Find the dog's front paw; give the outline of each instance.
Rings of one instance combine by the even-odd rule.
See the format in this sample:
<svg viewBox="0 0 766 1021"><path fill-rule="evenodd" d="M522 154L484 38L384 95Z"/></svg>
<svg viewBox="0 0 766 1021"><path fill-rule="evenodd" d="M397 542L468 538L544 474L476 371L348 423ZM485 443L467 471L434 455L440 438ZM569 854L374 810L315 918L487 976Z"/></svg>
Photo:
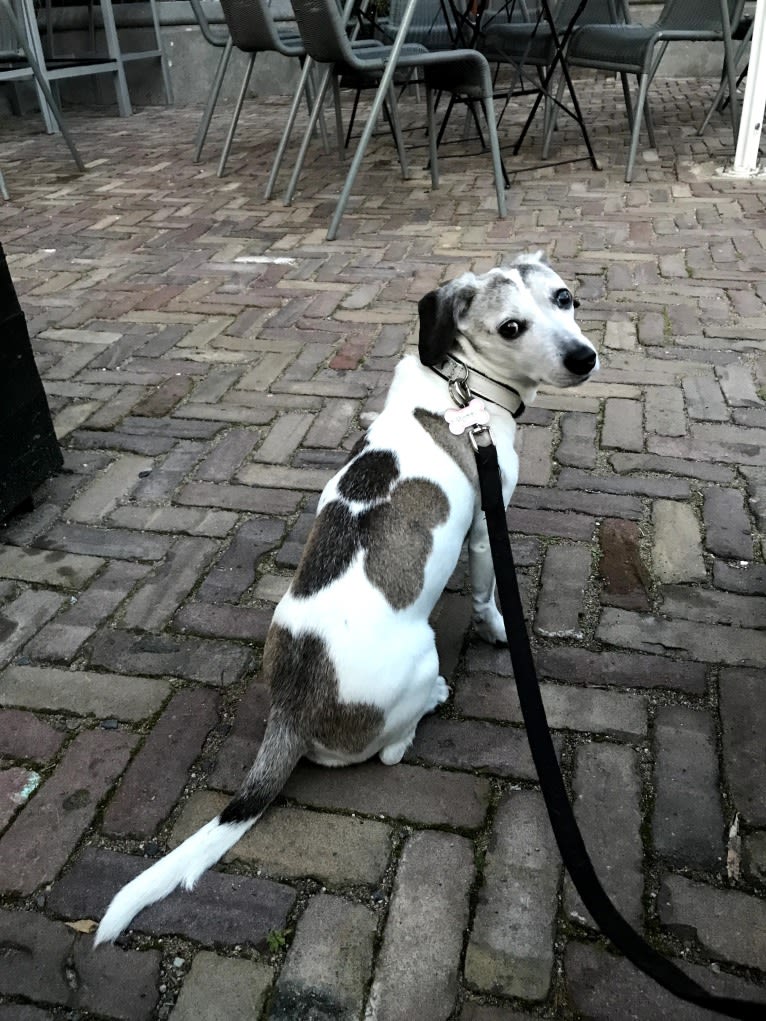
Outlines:
<svg viewBox="0 0 766 1021"><path fill-rule="evenodd" d="M476 633L479 637L490 644L498 644L507 645L507 637L502 615L495 609L493 613L491 609L480 614L482 615L475 614L473 620L473 626Z"/></svg>

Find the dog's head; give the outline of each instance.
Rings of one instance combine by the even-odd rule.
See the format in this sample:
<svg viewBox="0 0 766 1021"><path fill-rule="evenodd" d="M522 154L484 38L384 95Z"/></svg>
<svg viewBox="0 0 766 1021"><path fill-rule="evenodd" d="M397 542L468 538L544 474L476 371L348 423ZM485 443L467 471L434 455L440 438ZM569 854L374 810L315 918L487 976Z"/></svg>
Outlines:
<svg viewBox="0 0 766 1021"><path fill-rule="evenodd" d="M480 276L468 272L424 296L419 303L420 324L419 351L421 362L426 365L438 364L447 354L453 354L471 367L499 381L513 385L530 400L541 383L567 388L585 382L599 367L597 352L574 321L574 309L578 304L565 283L543 259L542 252L518 257L510 266L494 269Z"/></svg>

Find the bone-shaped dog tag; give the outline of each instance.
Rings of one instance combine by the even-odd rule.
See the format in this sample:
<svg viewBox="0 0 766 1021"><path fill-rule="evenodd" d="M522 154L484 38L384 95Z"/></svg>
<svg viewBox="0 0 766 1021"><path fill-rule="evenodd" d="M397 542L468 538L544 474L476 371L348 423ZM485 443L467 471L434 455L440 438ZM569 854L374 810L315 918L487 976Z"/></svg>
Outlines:
<svg viewBox="0 0 766 1021"><path fill-rule="evenodd" d="M450 432L456 435L461 435L469 428L475 425L489 425L490 416L482 400L474 397L465 408L452 408L445 411L444 417L448 424Z"/></svg>

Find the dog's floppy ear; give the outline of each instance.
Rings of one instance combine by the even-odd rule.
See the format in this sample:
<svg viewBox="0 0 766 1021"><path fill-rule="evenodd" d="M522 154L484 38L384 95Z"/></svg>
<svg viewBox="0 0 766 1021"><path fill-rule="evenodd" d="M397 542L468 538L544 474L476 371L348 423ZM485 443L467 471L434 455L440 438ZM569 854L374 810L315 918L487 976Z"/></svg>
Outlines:
<svg viewBox="0 0 766 1021"><path fill-rule="evenodd" d="M419 355L422 363L429 366L437 363L446 355L452 346L458 332L458 320L468 309L475 294L475 288L464 286L457 287L451 283L427 294L418 303L420 320L419 337Z"/></svg>

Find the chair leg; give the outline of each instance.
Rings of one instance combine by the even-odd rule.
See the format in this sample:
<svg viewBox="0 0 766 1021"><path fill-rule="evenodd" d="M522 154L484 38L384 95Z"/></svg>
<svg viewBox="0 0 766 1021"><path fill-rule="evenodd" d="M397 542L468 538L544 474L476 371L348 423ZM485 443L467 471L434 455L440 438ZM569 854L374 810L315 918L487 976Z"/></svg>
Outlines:
<svg viewBox="0 0 766 1021"><path fill-rule="evenodd" d="M731 36L731 30L726 0L721 0L721 9L724 47L724 65L729 91L729 104L732 127L734 148L736 149L738 140L739 116L739 105L737 95L737 84L736 65Z"/></svg>
<svg viewBox="0 0 766 1021"><path fill-rule="evenodd" d="M305 80L305 96L309 118L313 109L315 92L315 87L314 76L315 68L311 68L311 72ZM324 112L322 109L318 121L318 129L324 153L329 155L330 149L327 128L325 122ZM336 110L336 116L341 117L340 102L338 102L338 106ZM307 56L305 59L311 60Z"/></svg>
<svg viewBox="0 0 766 1021"><path fill-rule="evenodd" d="M390 126L394 139L400 163L402 178L406 180L410 177L407 157L406 155L399 116L394 84L392 81L388 91L388 103L390 119Z"/></svg>
<svg viewBox="0 0 766 1021"><path fill-rule="evenodd" d="M273 196L277 178L292 131L294 126L301 100L308 87L308 83L313 69L313 58L307 57L304 62L300 78L294 94L288 116L272 166L264 197L268 200Z"/></svg>
<svg viewBox="0 0 766 1021"><path fill-rule="evenodd" d="M334 240L337 236L338 228L349 199L364 156L382 109L383 103L394 74L396 55L392 52L389 63L386 68L376 91L372 106L357 146L328 229L327 240Z"/></svg>
<svg viewBox="0 0 766 1021"><path fill-rule="evenodd" d="M640 77L639 91L634 114L634 120L629 153L626 169L625 178L626 184L632 181L634 166L639 140L640 131L649 83L650 77L649 73L644 72Z"/></svg>
<svg viewBox="0 0 766 1021"><path fill-rule="evenodd" d="M221 156L217 173L218 178L223 176L241 111L251 76L256 56L256 52L249 55L246 69L242 84L234 109L229 129Z"/></svg>
<svg viewBox="0 0 766 1021"><path fill-rule="evenodd" d="M41 110L46 108L54 117L67 146L78 169L83 173L85 168L78 151L69 133L60 110L54 99L47 81L27 42L23 27L17 18L8 0L0 0L0 6L3 10L19 45L32 71L39 90L42 94L44 101L41 105ZM6 190L3 197L8 197ZM3 181L3 190L5 186Z"/></svg>
<svg viewBox="0 0 766 1021"><path fill-rule="evenodd" d="M348 148L352 135L353 126L355 121L361 94L361 88L357 88L355 91L354 99L350 115L348 127L346 132L344 145L346 149Z"/></svg>
<svg viewBox="0 0 766 1021"><path fill-rule="evenodd" d="M156 0L149 0L150 8L154 30L155 44L160 53L159 57L166 103L169 106L173 104L173 96L172 85L168 63L163 46Z"/></svg>
<svg viewBox="0 0 766 1021"><path fill-rule="evenodd" d="M328 64L323 73L312 113L303 137L292 175L283 199L284 205L289 206L292 202L303 167L309 144L322 109L330 82L331 76L335 74L335 67Z"/></svg>
<svg viewBox="0 0 766 1021"><path fill-rule="evenodd" d="M494 105L490 94L484 97L482 101L486 119L495 181L498 210L499 218L507 218L507 207L505 195L505 176L503 168L496 124L494 116Z"/></svg>
<svg viewBox="0 0 766 1021"><path fill-rule="evenodd" d="M635 113L627 75L625 72L620 73L627 116L628 120L629 130L632 136L634 130L636 113ZM656 148L656 140L654 130L653 118L649 104L646 101L644 110L646 122L649 144L651 148ZM641 75L636 75L638 90L636 91L640 91L641 81Z"/></svg>
<svg viewBox="0 0 766 1021"><path fill-rule="evenodd" d="M331 83L332 87L336 127L336 143L338 151L338 157L342 162L345 157L345 148L341 109L341 98L339 78L337 74L333 74Z"/></svg>
<svg viewBox="0 0 766 1021"><path fill-rule="evenodd" d="M634 118L633 105L627 73L620 71L620 76L629 129L632 133L633 128Z"/></svg>
<svg viewBox="0 0 766 1021"><path fill-rule="evenodd" d="M133 113L128 90L123 60L111 0L101 0L100 5L104 32L107 43L107 51L110 57L117 62L117 69L115 73L115 85L119 112L121 116L129 116Z"/></svg>
<svg viewBox="0 0 766 1021"><path fill-rule="evenodd" d="M563 75L559 75L556 93L555 102L550 102L551 111L548 122L547 130L544 135L542 154L542 159L548 159L553 136L557 126L559 107L566 81Z"/></svg>
<svg viewBox="0 0 766 1021"><path fill-rule="evenodd" d="M727 68L724 67L716 96L709 108L704 120L697 133L699 137L703 134L714 112L723 112L726 104L726 93L728 82ZM738 66L746 51L752 37L753 23L751 23L744 37L739 44L733 58L734 66ZM747 71L747 65L736 80L738 87Z"/></svg>
<svg viewBox="0 0 766 1021"><path fill-rule="evenodd" d="M427 128L429 148L429 159L432 188L435 189L439 187L439 174L438 157L437 134L433 91L430 86L426 83L426 94Z"/></svg>
<svg viewBox="0 0 766 1021"><path fill-rule="evenodd" d="M226 43L218 63L204 112L195 139L195 147L193 162L198 163L201 157L201 153L205 142L213 114L215 110L233 49L233 41L229 38Z"/></svg>

